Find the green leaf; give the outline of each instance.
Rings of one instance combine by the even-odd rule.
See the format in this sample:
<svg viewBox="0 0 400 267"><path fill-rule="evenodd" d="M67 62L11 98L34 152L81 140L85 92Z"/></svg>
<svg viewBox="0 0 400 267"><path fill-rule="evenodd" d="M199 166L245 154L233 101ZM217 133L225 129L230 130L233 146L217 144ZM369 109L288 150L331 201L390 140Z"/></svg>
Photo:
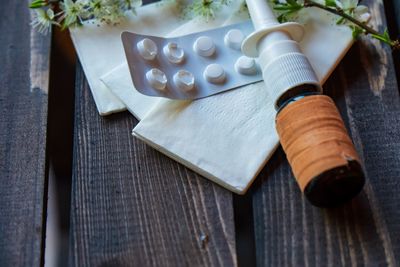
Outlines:
<svg viewBox="0 0 400 267"><path fill-rule="evenodd" d="M337 25L341 25L345 23L346 21L344 17L340 17L336 22Z"/></svg>
<svg viewBox="0 0 400 267"><path fill-rule="evenodd" d="M325 0L325 5L328 7L337 7L335 0Z"/></svg>
<svg viewBox="0 0 400 267"><path fill-rule="evenodd" d="M386 28L383 34L386 39L390 40L391 39L387 28Z"/></svg>
<svg viewBox="0 0 400 267"><path fill-rule="evenodd" d="M386 28L383 34L371 34L372 37L376 39L381 41L390 45L392 45L393 42L390 37L389 33L387 29Z"/></svg>
<svg viewBox="0 0 400 267"><path fill-rule="evenodd" d="M285 14L282 14L278 16L277 19L279 22L280 23L282 23L287 22L287 18L286 18Z"/></svg>
<svg viewBox="0 0 400 267"><path fill-rule="evenodd" d="M364 33L364 30L362 28L355 26L353 26L351 27L352 31L352 35L354 39L357 39L360 35Z"/></svg>
<svg viewBox="0 0 400 267"><path fill-rule="evenodd" d="M303 7L302 3L301 5L297 0L294 0L290 1L286 1L291 3L288 3L294 8L299 9Z"/></svg>
<svg viewBox="0 0 400 267"><path fill-rule="evenodd" d="M298 4L296 0L289 0L285 1L290 5L293 5L294 6Z"/></svg>
<svg viewBox="0 0 400 267"><path fill-rule="evenodd" d="M30 8L34 9L36 8L40 8L48 5L48 2L45 0L35 0L31 2L29 6Z"/></svg>
<svg viewBox="0 0 400 267"><path fill-rule="evenodd" d="M278 5L273 7L274 10L279 11L283 11L294 12L298 11L303 8L301 5L292 6L290 5L286 5L282 4L284 5Z"/></svg>
<svg viewBox="0 0 400 267"><path fill-rule="evenodd" d="M289 11L293 9L292 7L288 6L278 6L274 7L274 10L281 11Z"/></svg>

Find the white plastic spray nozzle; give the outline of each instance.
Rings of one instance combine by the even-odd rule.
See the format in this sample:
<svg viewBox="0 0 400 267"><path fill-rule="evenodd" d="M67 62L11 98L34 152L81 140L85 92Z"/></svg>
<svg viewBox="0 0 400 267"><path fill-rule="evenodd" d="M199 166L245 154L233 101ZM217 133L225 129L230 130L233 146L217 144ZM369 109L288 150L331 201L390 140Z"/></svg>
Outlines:
<svg viewBox="0 0 400 267"><path fill-rule="evenodd" d="M266 0L247 0L246 2L255 30L255 32L248 36L242 45L242 51L248 56L253 57L257 57L259 54L259 43L268 35L275 35L275 41L282 40L287 40L292 39L296 41L301 41L304 35L304 27L297 23L291 22L280 24L277 20L272 10L268 4ZM271 33L281 33L279 36Z"/></svg>
<svg viewBox="0 0 400 267"><path fill-rule="evenodd" d="M289 90L302 85L313 85L317 88L320 88L320 84L312 67L308 60L301 51L299 47L298 42L302 40L305 32L303 26L297 23L291 22L280 24L277 20L273 11L266 0L246 0L248 8L255 30L255 31L244 40L242 46L242 52L249 57L258 57L264 80L267 88L275 103Z"/></svg>
<svg viewBox="0 0 400 267"><path fill-rule="evenodd" d="M251 1L247 1L247 6L251 16L253 23L255 29L257 30L274 25L278 24L278 22L274 14L265 0L255 0Z"/></svg>

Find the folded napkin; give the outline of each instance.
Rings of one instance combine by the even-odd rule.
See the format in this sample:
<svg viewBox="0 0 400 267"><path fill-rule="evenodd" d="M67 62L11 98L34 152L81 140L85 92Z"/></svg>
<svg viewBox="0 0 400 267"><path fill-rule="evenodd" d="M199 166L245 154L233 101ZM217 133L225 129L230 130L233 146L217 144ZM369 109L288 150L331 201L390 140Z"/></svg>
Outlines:
<svg viewBox="0 0 400 267"><path fill-rule="evenodd" d="M121 55L111 55L104 49L98 52L95 57L91 51L87 35L72 33L75 43L85 52L78 53L89 81L88 70L92 72L92 77L96 86L92 87L93 95L101 95L106 109L98 110L103 114L117 111L115 102L111 105L107 95L99 91L104 90L125 105L138 119L142 119L132 133L155 148L204 176L237 193L244 193L275 149L278 143L274 125L275 111L262 82L196 101L174 101L139 95L134 88L126 65L124 57L121 45L119 47ZM314 67L320 80L324 82L353 42L351 34L347 27L335 25L335 18L322 11L311 9L300 14L301 22L305 25L307 34L301 44L302 48ZM241 21L248 17L242 13L237 13L238 5L232 7L222 16L218 16L219 20L208 23L198 20L190 21L171 31L183 22L167 16L165 12L161 11L164 18L136 28L136 23L127 23L132 26L127 30L157 35L166 36L167 31L157 32L158 28L168 29L168 23L175 24L171 28L169 36L174 36ZM107 39L101 37L101 30L94 33L95 29L85 29L89 35L96 35L96 42L105 48L108 42L120 42L119 35L122 29L109 27L107 31ZM159 6L155 7L148 6L148 12L158 12ZM92 54L88 61L85 57L85 53ZM101 68L94 69L99 59ZM118 63L116 59L110 60L111 56L121 59ZM102 75L103 84L97 79Z"/></svg>
<svg viewBox="0 0 400 267"><path fill-rule="evenodd" d="M107 88L99 79L103 75L125 62L125 56L124 51L120 37L121 33L128 30L140 33L149 33L150 28L152 34L163 36L175 29L186 21L181 17L175 4L171 2L165 2L161 4L157 3L143 6L137 10L137 15L130 15L118 25L114 26L103 24L99 25L92 21L85 21L82 27L70 28L71 37L89 84L98 110L101 116L125 110L127 106ZM146 106L154 104L154 100L150 98L142 98L141 104ZM140 93L136 93L137 97L141 97Z"/></svg>

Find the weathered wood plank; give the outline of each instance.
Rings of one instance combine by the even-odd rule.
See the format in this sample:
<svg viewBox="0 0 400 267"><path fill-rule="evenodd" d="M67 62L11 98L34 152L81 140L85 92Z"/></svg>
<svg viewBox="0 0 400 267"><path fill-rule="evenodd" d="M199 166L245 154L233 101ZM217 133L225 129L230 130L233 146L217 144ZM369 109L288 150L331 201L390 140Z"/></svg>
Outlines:
<svg viewBox="0 0 400 267"><path fill-rule="evenodd" d="M398 27L399 33L400 31L400 1L396 0L392 0L393 6L394 4L394 9L395 17Z"/></svg>
<svg viewBox="0 0 400 267"><path fill-rule="evenodd" d="M46 166L46 141L48 92L48 78L50 43L50 35L44 37L30 28L30 14L27 6L29 1L19 1L7 0L1 2L0 17L0 60L1 64L0 87L0 184L0 266L39 266L42 260L42 245L43 225L45 214L43 214L44 203Z"/></svg>
<svg viewBox="0 0 400 267"><path fill-rule="evenodd" d="M127 113L118 114L103 118L98 115L89 89L80 67L77 73L75 120L74 165L72 191L71 222L70 265L75 266L230 266L237 265L232 202L232 194L176 163L132 137L131 130L137 122L134 118Z"/></svg>
<svg viewBox="0 0 400 267"><path fill-rule="evenodd" d="M282 150L278 151L259 177L253 199L253 207L255 219L255 226L257 265L264 266L394 266L400 262L400 197L399 193L400 183L400 101L390 48L374 41L364 40L352 49L338 68L325 87L327 94L333 96L341 110L357 148L364 163L367 177L367 183L362 193L350 203L342 207L333 209L321 209L311 206L301 195ZM363 1L370 6L374 15L373 24L383 30L385 23L382 1L371 1Z"/></svg>

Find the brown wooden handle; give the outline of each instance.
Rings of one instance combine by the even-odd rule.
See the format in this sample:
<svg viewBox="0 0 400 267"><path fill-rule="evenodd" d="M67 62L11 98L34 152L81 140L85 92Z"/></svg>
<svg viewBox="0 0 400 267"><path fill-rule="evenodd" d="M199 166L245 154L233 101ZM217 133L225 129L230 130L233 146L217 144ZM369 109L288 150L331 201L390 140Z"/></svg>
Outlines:
<svg viewBox="0 0 400 267"><path fill-rule="evenodd" d="M279 112L276 119L276 127L282 145L300 188L313 204L320 206L329 206L341 203L351 198L360 191L364 183L364 177L359 157L349 136L339 112L331 98L324 95L311 95L303 98L288 105Z"/></svg>

